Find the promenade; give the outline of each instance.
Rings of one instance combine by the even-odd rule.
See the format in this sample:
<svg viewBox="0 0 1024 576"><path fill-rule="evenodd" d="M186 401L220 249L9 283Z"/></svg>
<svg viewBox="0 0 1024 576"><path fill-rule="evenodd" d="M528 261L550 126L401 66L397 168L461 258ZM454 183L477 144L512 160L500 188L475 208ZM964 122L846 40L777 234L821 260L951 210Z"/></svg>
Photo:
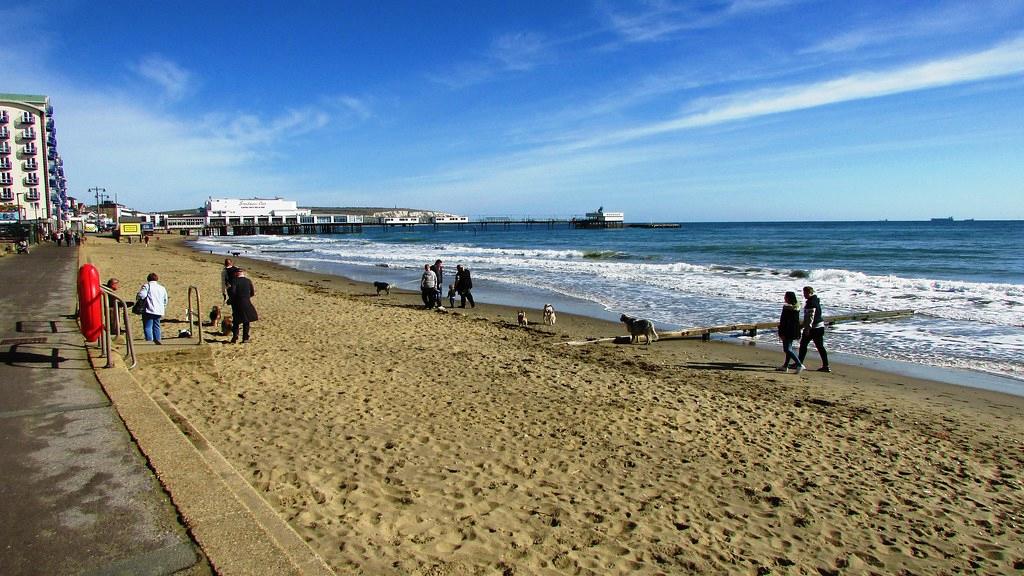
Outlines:
<svg viewBox="0 0 1024 576"><path fill-rule="evenodd" d="M132 575L209 574L210 568L178 518L178 514L97 381L75 320L77 249L47 245L34 246L30 255L10 255L0 258L0 284L4 293L0 305L0 543L0 574L7 576L35 574Z"/></svg>

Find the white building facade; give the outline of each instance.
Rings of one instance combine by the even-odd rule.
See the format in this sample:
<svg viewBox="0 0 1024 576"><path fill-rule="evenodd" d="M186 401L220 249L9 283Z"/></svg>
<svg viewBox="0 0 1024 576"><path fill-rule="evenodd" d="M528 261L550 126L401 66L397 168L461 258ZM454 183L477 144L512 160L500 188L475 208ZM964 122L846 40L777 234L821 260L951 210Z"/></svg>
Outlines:
<svg viewBox="0 0 1024 576"><path fill-rule="evenodd" d="M311 211L307 209L299 209L296 202L279 198L267 199L254 198L250 199L222 198L208 198L205 207L207 217L212 219L217 218L255 218L264 217L291 218L310 215Z"/></svg>
<svg viewBox="0 0 1024 576"><path fill-rule="evenodd" d="M0 93L0 223L18 222L38 225L40 230L65 229L71 215L63 164L57 149L56 129L48 96Z"/></svg>

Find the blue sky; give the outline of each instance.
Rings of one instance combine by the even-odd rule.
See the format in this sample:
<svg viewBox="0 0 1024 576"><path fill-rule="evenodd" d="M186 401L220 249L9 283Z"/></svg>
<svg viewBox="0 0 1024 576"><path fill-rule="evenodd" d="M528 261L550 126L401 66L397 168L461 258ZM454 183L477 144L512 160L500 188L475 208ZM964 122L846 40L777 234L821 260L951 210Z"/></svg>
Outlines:
<svg viewBox="0 0 1024 576"><path fill-rule="evenodd" d="M598 207L625 211L630 221L687 221L921 219L937 216L986 219L1024 218L1024 0L822 2L807 0L741 0L710 2L237 2L15 2L0 8L6 38L0 46L0 91L51 95L71 193L83 199L98 185L129 206L152 211L200 206L207 197L286 197L304 206L395 206L442 210L472 216L573 216Z"/></svg>

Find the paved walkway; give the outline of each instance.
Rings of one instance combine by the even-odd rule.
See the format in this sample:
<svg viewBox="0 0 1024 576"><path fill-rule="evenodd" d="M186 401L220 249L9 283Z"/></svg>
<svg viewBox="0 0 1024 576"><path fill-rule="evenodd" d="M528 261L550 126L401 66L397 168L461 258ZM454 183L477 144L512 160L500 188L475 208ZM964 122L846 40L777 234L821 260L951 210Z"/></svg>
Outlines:
<svg viewBox="0 0 1024 576"><path fill-rule="evenodd" d="M210 569L179 520L176 511L139 452L93 373L75 319L77 249L50 245L34 246L30 255L0 256L0 493L0 574L7 576L30 574L135 575L208 574Z"/></svg>

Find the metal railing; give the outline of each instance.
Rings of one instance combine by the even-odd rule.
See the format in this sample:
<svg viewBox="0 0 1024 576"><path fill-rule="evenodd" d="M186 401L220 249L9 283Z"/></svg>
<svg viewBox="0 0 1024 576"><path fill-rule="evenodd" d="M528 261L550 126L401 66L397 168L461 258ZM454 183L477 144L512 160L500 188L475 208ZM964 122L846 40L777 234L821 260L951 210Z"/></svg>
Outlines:
<svg viewBox="0 0 1024 576"><path fill-rule="evenodd" d="M129 312L127 302L106 286L101 286L101 300L103 323L101 342L101 352L107 359L105 367L109 368L113 367L111 328L115 331L115 336L119 335L122 325L125 332L126 355L130 360L129 370L137 366L137 362L133 342Z"/></svg>
<svg viewBox="0 0 1024 576"><path fill-rule="evenodd" d="M202 325L202 319L200 315L201 305L199 291L196 286L189 286L188 291L188 299L187 318L189 325L189 333L197 337L196 345L203 344ZM192 297L194 293L195 299L195 310L192 306Z"/></svg>

